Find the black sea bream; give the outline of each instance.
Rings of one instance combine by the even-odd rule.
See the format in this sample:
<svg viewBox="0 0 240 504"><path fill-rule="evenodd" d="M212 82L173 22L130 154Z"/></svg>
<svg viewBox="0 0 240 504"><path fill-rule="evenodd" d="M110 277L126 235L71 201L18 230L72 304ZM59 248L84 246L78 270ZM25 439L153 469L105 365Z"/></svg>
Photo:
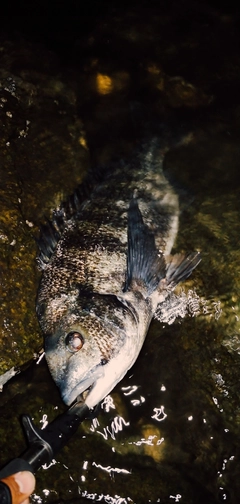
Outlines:
<svg viewBox="0 0 240 504"><path fill-rule="evenodd" d="M40 251L38 261L43 272L37 299L37 313L45 338L45 349L48 366L66 404L71 405L80 394L86 391L85 403L91 409L104 398L124 376L136 360L144 342L151 320L179 281L186 279L201 260L198 252L169 256L178 230L179 204L177 194L164 176L162 168L163 153L156 139L150 145L129 164L120 162L104 173L100 182L93 184L94 175L90 174L86 183L74 193L69 200L53 213L52 221L44 227L39 241ZM87 187L93 185L91 192L83 198Z"/></svg>

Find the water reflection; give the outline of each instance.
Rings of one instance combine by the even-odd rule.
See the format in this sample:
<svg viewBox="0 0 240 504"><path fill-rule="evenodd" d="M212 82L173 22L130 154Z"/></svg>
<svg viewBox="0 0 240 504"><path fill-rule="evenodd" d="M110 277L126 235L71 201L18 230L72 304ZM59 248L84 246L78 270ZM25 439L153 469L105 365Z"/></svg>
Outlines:
<svg viewBox="0 0 240 504"><path fill-rule="evenodd" d="M135 385L130 385L126 387L121 387L122 390L125 396L131 395L132 394L136 391L138 390L139 386Z"/></svg>
<svg viewBox="0 0 240 504"><path fill-rule="evenodd" d="M123 430L124 426L129 426L130 424L131 423L125 421L124 418L123 418L119 416L115 416L110 425L111 426L104 427L103 432L99 430L97 430L100 425L99 421L97 418L93 419L92 425L89 429L93 432L95 431L102 436L105 440L109 439L109 435L112 439L116 440L116 434L121 431Z"/></svg>
<svg viewBox="0 0 240 504"><path fill-rule="evenodd" d="M129 471L123 468L114 468L110 466L105 467L100 464L95 463L97 462L92 462L92 465L98 468L107 472L111 475L113 475L115 473L131 474L131 471Z"/></svg>
<svg viewBox="0 0 240 504"><path fill-rule="evenodd" d="M124 498L126 497L120 497L119 495L111 496L108 494L103 494L89 493L85 490L86 491L80 492L81 496L87 498L85 499L91 500L97 502L104 502L108 504L124 504L133 503L133 501L130 497Z"/></svg>
<svg viewBox="0 0 240 504"><path fill-rule="evenodd" d="M164 410L164 406L159 407L161 408L155 408L153 409L154 413L155 414L151 416L151 418L157 420L159 422L163 421L167 416L167 415Z"/></svg>

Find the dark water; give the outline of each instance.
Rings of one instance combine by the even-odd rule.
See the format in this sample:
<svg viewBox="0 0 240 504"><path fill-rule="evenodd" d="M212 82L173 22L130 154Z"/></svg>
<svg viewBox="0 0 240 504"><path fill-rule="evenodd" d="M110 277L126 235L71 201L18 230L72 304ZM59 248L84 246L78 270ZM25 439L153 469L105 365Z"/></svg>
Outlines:
<svg viewBox="0 0 240 504"><path fill-rule="evenodd" d="M18 417L27 411L41 427L65 409L43 360L38 364L31 357L43 345L35 314L35 296L39 278L35 263L36 245L33 237L45 215L82 180L90 163L101 165L114 158L127 158L136 144L139 131L149 134L170 125L176 132L176 138L190 130L189 144L173 148L166 156L164 169L179 191L181 206L180 228L175 251L201 249L202 263L183 287L182 300L188 298L189 314L171 324L154 321L137 363L109 397L95 420L87 420L51 466L38 471L36 490L31 502L48 503L152 503L211 504L239 502L240 396L239 280L240 276L239 230L240 109L239 96L240 70L238 13L207 3L186 2L115 6L105 3L83 9L70 2L67 10L61 5L59 25L54 17L54 10L47 12L43 23L36 19L19 21L9 18L1 35L0 106L1 121L0 156L0 255L1 277L0 285L1 373L14 366L21 365L22 372L5 386L0 398L1 465L26 449ZM36 12L42 12L40 3Z"/></svg>

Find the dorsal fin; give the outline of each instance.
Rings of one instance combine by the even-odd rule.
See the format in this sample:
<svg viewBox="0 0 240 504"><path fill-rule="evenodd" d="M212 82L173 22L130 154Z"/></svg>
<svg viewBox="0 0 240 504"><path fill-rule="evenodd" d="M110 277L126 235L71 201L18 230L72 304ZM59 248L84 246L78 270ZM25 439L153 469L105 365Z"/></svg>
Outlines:
<svg viewBox="0 0 240 504"><path fill-rule="evenodd" d="M155 243L154 235L147 225L143 221L142 215L138 205L137 199L133 198L130 203L128 213L128 242L127 265L127 276L125 288L125 291L129 290L133 281L142 281L149 295L156 289L161 279L165 277L166 271L166 266L163 254L160 254L157 249Z"/></svg>
<svg viewBox="0 0 240 504"><path fill-rule="evenodd" d="M36 241L39 249L39 253L37 260L40 269L44 269L49 262L65 228L67 221L72 218L77 217L84 202L89 199L94 187L103 178L107 171L100 168L96 172L90 171L87 176L84 182L80 184L73 193L66 200L62 202L59 208L53 211L52 219L45 218L45 223L40 226L40 234Z"/></svg>
<svg viewBox="0 0 240 504"><path fill-rule="evenodd" d="M65 226L64 217L59 215L53 217L52 221L46 218L46 222L40 226L40 236L36 239L39 250L39 254L37 260L39 266L42 270L49 261L54 251L61 236L63 230Z"/></svg>

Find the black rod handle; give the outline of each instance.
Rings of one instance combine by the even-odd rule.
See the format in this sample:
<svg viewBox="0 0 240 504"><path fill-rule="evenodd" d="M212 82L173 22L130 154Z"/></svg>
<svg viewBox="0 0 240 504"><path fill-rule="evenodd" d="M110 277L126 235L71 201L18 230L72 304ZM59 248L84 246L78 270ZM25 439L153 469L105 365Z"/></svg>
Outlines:
<svg viewBox="0 0 240 504"><path fill-rule="evenodd" d="M20 457L13 460L0 470L0 479L4 479L20 471L26 470L35 473L40 467L46 463L50 463L56 454L66 445L68 441L75 433L79 425L89 414L89 408L83 403L76 403L65 412L57 417L42 430L35 426L29 415L22 415L22 421L23 429L28 441L29 447ZM0 504L12 504L12 495L5 481L0 481Z"/></svg>

